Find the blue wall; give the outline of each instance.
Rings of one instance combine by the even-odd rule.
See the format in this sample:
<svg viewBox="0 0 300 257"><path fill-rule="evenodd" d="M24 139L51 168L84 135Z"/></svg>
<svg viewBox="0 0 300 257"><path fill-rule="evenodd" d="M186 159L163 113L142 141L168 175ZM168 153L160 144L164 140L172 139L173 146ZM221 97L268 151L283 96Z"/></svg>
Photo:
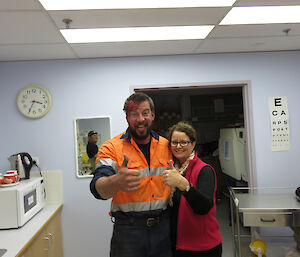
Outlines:
<svg viewBox="0 0 300 257"><path fill-rule="evenodd" d="M64 206L62 211L64 256L68 257L97 256L108 256L112 226L108 214L110 202L94 200L89 191L89 178L81 179L76 178L75 172L74 119L78 117L101 116L111 116L112 136L126 129L126 120L122 109L125 98L130 94L130 87L140 85L242 81L249 80L251 84L253 121L257 176L258 186L299 186L300 148L300 121L299 117L300 99L300 51L293 52L215 54L176 56L102 59L16 62L0 62L0 118L1 122L0 145L0 172L9 169L8 155L22 151L26 151L39 158L41 167L45 170L62 170L63 174ZM268 101L269 96L287 96L290 118L291 150L283 152L271 152L270 123ZM36 120L27 119L18 112L15 101L18 90L30 84L40 84L47 88L52 94L53 106L49 113L43 118Z"/></svg>

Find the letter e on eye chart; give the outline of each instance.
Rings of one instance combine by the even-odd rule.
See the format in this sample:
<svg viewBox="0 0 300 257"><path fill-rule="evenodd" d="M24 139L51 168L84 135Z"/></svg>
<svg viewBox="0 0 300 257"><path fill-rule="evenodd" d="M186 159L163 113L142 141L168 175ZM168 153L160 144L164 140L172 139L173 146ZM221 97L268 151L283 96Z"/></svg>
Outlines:
<svg viewBox="0 0 300 257"><path fill-rule="evenodd" d="M271 147L272 151L286 151L290 149L289 122L288 104L286 95L281 97L269 97L269 109L270 113L271 131Z"/></svg>

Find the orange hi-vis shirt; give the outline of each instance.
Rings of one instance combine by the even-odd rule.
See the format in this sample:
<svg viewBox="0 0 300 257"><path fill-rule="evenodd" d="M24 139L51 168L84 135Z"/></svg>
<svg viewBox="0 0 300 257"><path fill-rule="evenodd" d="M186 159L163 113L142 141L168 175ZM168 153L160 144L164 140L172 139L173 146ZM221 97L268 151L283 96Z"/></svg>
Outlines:
<svg viewBox="0 0 300 257"><path fill-rule="evenodd" d="M167 208L168 200L170 193L170 187L166 185L163 180L162 171L168 169L168 162L173 159L168 147L168 141L151 130L150 159L150 167L148 164L146 158L133 139L130 138L129 134L125 132L105 142L100 148L96 160L96 169L107 166L111 166L116 173L123 162L125 153L129 158L127 168L132 169L136 169L140 171L140 185L138 190L133 192L126 192L119 190L112 199L111 208L111 213L113 217L115 212L138 212L158 210L160 209L164 210Z"/></svg>

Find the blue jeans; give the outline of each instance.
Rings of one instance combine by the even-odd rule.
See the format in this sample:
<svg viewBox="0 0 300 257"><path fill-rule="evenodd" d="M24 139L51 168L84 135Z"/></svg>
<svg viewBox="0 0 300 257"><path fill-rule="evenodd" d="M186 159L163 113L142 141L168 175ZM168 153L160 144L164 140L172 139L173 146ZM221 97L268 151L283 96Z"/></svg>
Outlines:
<svg viewBox="0 0 300 257"><path fill-rule="evenodd" d="M114 224L113 235L112 234L110 257L172 257L171 243L170 238L170 222L168 219L164 219L158 224L152 227L142 226L123 225L119 225Z"/></svg>

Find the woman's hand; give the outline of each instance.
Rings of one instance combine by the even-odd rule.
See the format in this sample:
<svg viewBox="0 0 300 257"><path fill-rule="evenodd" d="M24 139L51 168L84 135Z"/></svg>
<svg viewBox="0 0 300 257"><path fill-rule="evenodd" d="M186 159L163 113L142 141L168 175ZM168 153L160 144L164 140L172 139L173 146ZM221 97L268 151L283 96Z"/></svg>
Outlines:
<svg viewBox="0 0 300 257"><path fill-rule="evenodd" d="M171 169L163 171L163 176L165 184L172 187L177 187L178 189L183 191L187 187L189 183L186 178L185 178L177 171L173 165L174 164L169 164Z"/></svg>

